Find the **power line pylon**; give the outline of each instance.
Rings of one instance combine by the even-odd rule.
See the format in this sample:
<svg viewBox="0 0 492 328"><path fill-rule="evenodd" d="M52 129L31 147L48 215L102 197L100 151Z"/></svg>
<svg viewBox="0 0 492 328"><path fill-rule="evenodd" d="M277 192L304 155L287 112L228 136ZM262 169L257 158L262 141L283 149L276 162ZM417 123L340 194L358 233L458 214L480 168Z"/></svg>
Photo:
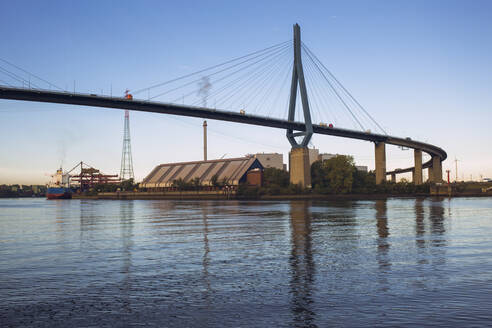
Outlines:
<svg viewBox="0 0 492 328"><path fill-rule="evenodd" d="M132 161L131 146L130 136L129 117L129 111L125 109L124 131L123 144L121 164L120 174L120 178L122 181L125 180L134 179L133 165Z"/></svg>

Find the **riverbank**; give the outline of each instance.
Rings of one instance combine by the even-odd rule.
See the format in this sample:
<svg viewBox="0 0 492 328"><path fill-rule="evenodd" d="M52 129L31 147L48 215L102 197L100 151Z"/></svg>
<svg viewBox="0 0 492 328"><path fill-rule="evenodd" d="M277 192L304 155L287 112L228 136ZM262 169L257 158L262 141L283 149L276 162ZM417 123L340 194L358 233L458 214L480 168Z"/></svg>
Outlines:
<svg viewBox="0 0 492 328"><path fill-rule="evenodd" d="M131 200L146 199L150 200L154 199L158 199L181 200L186 199L193 200L197 199L210 200L219 200L236 199L236 191L179 191L157 192L145 192L130 192L101 192L94 195L73 194L72 198L77 199L96 199Z"/></svg>
<svg viewBox="0 0 492 328"><path fill-rule="evenodd" d="M451 195L436 195L424 193L404 194L301 194L279 195L263 195L253 198L247 198L237 195L233 190L227 193L220 191L192 192L181 192L111 192L99 193L95 195L86 195L74 194L73 199L96 199L119 200L153 200L157 199L178 200L226 200L249 199L270 201L279 200L382 200L390 198L414 198L437 197L492 197L492 193L455 193Z"/></svg>

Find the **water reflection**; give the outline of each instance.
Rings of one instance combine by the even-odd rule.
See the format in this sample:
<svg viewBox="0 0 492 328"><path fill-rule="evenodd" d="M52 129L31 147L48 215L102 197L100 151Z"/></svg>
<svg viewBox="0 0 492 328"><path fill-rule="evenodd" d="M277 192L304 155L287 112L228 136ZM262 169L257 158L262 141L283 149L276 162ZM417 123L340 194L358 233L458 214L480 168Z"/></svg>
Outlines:
<svg viewBox="0 0 492 328"><path fill-rule="evenodd" d="M322 202L245 202L238 203L174 201L118 201L74 200L61 203L45 202L39 207L40 200L0 200L0 322L7 327L137 326L143 322L150 326L184 327L313 326L379 327L424 326L461 327L490 325L490 288L492 215L490 199L453 199L449 204L447 200L424 198L420 199L390 199L386 201ZM451 230L449 207L453 212Z"/></svg>
<svg viewBox="0 0 492 328"><path fill-rule="evenodd" d="M378 266L381 273L379 276L379 281L382 287L380 288L384 291L389 290L389 283L387 277L387 273L391 268L391 263L389 253L390 248L390 244L388 238L390 234L388 226L387 207L387 199L383 200L376 200L374 204L378 238L377 239L377 253L376 257L378 262Z"/></svg>
<svg viewBox="0 0 492 328"><path fill-rule="evenodd" d="M416 199L415 202L414 208L416 224L415 226L416 240L416 244L418 248L424 248L425 246L425 241L424 237L425 231L425 226L424 217L425 213L423 204L424 200L422 199Z"/></svg>
<svg viewBox="0 0 492 328"><path fill-rule="evenodd" d="M93 201L87 200L80 200L80 227L81 237L83 232L94 229L98 222L98 218L102 217L97 208L98 203Z"/></svg>
<svg viewBox="0 0 492 328"><path fill-rule="evenodd" d="M431 199L427 200L421 199L416 199L414 204L415 222L415 241L417 253L416 281L413 283L420 288L428 288L434 284L442 284L445 277L443 273L446 255L445 252L445 247L447 243L445 236L446 232L445 225L445 211L442 199ZM428 220L426 220L426 209L427 215Z"/></svg>
<svg viewBox="0 0 492 328"><path fill-rule="evenodd" d="M430 226L431 234L433 237L431 241L434 246L438 247L446 245L446 240L442 236L446 233L444 222L444 212L445 214L443 203L443 199L434 199L431 204L430 208L430 212L429 219L431 224Z"/></svg>
<svg viewBox="0 0 492 328"><path fill-rule="evenodd" d="M122 267L121 272L123 276L122 282L120 288L123 301L123 307L127 312L131 312L131 296L130 298L131 287L132 254L133 241L134 215L134 201L120 201L120 230L122 245Z"/></svg>
<svg viewBox="0 0 492 328"><path fill-rule="evenodd" d="M443 199L433 199L430 206L430 212L429 216L430 226L431 240L430 240L432 260L433 269L436 271L440 271L444 269L443 266L446 262L446 250L445 246L447 246L446 233L444 215L445 212L443 203Z"/></svg>
<svg viewBox="0 0 492 328"><path fill-rule="evenodd" d="M68 237L67 239L66 222L66 218L67 214L65 211L64 203L62 202L55 202L55 220L56 228L57 244L60 249L65 249L66 244L69 239Z"/></svg>
<svg viewBox="0 0 492 328"><path fill-rule="evenodd" d="M290 283L292 298L291 308L294 318L294 326L312 327L316 327L313 322L315 315L312 309L312 290L315 270L312 252L311 223L310 202L306 201L291 201L290 206L291 232L291 242L292 246L290 259L291 273L292 275Z"/></svg>
<svg viewBox="0 0 492 328"><path fill-rule="evenodd" d="M209 208L209 204L210 203L206 202L202 204L202 210L203 232L203 244L204 250L202 260L202 264L203 280L205 283L205 293L204 297L207 303L207 307L211 307L210 295L211 297L211 285L209 276L210 254L209 256L210 250L209 241L208 237L209 231L208 222Z"/></svg>

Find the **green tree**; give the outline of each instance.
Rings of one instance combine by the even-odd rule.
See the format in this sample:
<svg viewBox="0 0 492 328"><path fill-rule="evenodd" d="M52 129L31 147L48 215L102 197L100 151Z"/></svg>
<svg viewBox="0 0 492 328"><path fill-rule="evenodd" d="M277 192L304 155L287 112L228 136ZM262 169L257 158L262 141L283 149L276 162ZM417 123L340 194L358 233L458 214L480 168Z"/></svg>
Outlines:
<svg viewBox="0 0 492 328"><path fill-rule="evenodd" d="M315 191L323 193L332 193L336 194L343 193L350 193L352 190L352 186L354 178L355 167L353 159L351 156L338 155L330 159L313 163L311 170L312 182Z"/></svg>
<svg viewBox="0 0 492 328"><path fill-rule="evenodd" d="M289 173L286 171L280 169L274 168L265 168L263 174L264 182L265 186L277 186L282 187L284 188L289 186L290 180Z"/></svg>
<svg viewBox="0 0 492 328"><path fill-rule="evenodd" d="M362 171L356 169L354 170L352 191L355 193L374 193L376 190L375 173L372 171L368 172Z"/></svg>

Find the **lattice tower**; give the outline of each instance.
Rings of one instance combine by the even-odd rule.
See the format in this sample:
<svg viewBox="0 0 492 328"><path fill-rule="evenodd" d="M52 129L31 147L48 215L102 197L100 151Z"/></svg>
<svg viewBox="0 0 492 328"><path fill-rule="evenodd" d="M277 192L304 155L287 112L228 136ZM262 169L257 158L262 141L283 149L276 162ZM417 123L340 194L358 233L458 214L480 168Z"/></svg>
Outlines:
<svg viewBox="0 0 492 328"><path fill-rule="evenodd" d="M120 179L123 180L134 179L134 175L132 158L131 149L130 130L129 121L129 111L125 109L124 131L123 144L121 164L120 175Z"/></svg>

